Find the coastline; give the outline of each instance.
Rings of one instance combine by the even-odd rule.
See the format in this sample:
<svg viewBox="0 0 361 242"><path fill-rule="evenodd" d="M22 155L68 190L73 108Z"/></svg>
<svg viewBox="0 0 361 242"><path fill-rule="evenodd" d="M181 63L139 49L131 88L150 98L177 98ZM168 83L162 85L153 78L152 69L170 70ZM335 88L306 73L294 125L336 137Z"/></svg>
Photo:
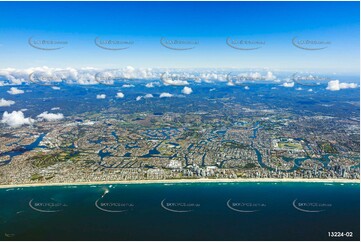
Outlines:
<svg viewBox="0 0 361 242"><path fill-rule="evenodd" d="M202 178L198 179L185 179L163 180L144 180L122 181L105 181L83 182L61 183L42 183L18 184L0 185L0 189L20 188L31 187L40 187L63 186L79 186L102 185L121 185L144 184L170 184L193 183L279 183L317 183L336 183L340 184L345 183L360 183L360 180L356 179L287 179L273 178L251 179L213 179Z"/></svg>

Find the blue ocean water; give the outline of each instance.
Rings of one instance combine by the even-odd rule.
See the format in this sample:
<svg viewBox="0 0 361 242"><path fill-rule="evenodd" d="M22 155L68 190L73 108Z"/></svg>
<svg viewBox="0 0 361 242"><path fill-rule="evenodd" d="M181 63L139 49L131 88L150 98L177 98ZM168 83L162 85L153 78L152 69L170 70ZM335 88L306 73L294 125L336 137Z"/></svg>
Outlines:
<svg viewBox="0 0 361 242"><path fill-rule="evenodd" d="M360 217L360 184L302 183L183 183L181 184L150 184L36 187L7 189L0 189L0 240L329 240L333 239L344 240L359 240ZM328 238L328 232L349 232L340 238Z"/></svg>

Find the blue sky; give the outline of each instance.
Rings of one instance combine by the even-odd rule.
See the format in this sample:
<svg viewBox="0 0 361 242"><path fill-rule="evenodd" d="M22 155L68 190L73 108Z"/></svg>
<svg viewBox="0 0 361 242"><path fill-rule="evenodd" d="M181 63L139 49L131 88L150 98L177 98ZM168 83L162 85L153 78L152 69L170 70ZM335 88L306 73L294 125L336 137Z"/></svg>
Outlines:
<svg viewBox="0 0 361 242"><path fill-rule="evenodd" d="M88 67L111 68L130 66L138 67L183 68L268 68L288 70L323 70L331 72L359 73L359 2L158 2L154 3L144 2L13 2L0 2L0 68L25 68L37 66L64 67ZM126 50L112 51L101 49L94 44L94 39L98 36L103 39L130 40L135 43ZM159 43L162 37L181 40L186 39L196 40L200 43L192 50L178 51L165 48ZM69 42L61 50L45 51L33 48L27 43L30 37L38 39L51 39ZM226 45L226 37L256 41L265 41L264 45L257 50L245 51L234 49ZM311 51L297 48L291 43L294 37L302 39L327 41L331 43L326 49Z"/></svg>

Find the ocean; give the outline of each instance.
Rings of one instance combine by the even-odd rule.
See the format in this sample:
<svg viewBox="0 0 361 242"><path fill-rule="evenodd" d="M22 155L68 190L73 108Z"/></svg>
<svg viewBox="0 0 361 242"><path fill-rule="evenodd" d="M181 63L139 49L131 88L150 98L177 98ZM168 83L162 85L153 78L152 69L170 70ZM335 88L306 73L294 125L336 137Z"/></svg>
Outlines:
<svg viewBox="0 0 361 242"><path fill-rule="evenodd" d="M359 240L360 220L360 185L352 183L264 183L193 183L169 184L89 185L37 187L6 189L0 189L0 240L334 240ZM330 232L344 232L339 234Z"/></svg>

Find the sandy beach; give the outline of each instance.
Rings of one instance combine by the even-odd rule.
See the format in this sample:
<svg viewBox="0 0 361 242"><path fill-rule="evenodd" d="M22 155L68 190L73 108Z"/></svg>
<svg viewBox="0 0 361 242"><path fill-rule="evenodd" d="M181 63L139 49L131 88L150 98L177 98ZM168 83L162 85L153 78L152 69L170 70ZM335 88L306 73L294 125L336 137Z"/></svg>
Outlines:
<svg viewBox="0 0 361 242"><path fill-rule="evenodd" d="M44 183L22 184L16 184L0 185L0 189L4 189L26 187L31 187L54 186L73 186L96 185L102 185L131 184L166 184L189 183L244 183L248 182L263 183L263 182L272 183L294 182L295 183L299 182L314 183L360 183L360 180L354 179L281 179L273 178L251 179L210 179L202 178L200 179L185 179L163 180L147 180L125 181L103 181L85 182L63 183Z"/></svg>

